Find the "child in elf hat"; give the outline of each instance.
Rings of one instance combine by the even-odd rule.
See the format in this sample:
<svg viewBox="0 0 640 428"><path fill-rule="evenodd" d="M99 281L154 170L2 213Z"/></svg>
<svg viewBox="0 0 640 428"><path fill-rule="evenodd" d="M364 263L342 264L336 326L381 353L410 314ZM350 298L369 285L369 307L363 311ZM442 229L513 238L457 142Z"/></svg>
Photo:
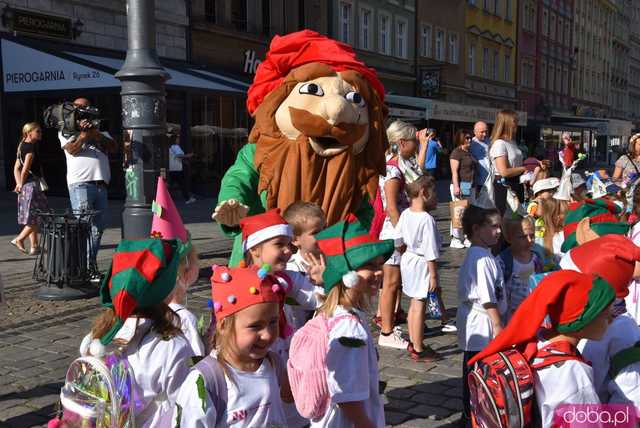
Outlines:
<svg viewBox="0 0 640 428"><path fill-rule="evenodd" d="M175 409L175 427L217 427L221 426L254 427L286 426L286 417L283 410L281 396L290 396L285 366L277 354L270 351L271 346L282 331L280 327L284 319L281 311L288 283L281 277L269 274L255 266L245 268L216 267L211 278L213 315L215 319L215 331L211 338L211 354L196 364L182 385Z"/></svg>
<svg viewBox="0 0 640 428"><path fill-rule="evenodd" d="M576 347L581 339L599 340L605 333L610 321L612 304L615 298L615 290L607 281L599 277L572 271L563 270L549 274L522 303L504 330L484 349L467 362L470 367L478 360L515 346L519 348L529 360L534 373L535 394L541 418L541 425L545 428L559 426L555 412L558 406L573 404L598 404L600 401L594 387L592 369L582 358ZM543 356L549 354L558 355L565 355L570 358L559 364L545 365L536 369L536 365L544 362ZM546 316L549 320L551 329L540 331L540 326Z"/></svg>
<svg viewBox="0 0 640 428"><path fill-rule="evenodd" d="M428 211L433 210L437 205L437 199L434 179L430 176L422 176L413 182L406 185L405 189L410 201L410 207L403 211L397 224L396 228L406 248L400 262L400 267L403 280L402 290L404 294L411 298L408 316L408 326L410 341L408 352L413 360L426 362L435 361L439 356L431 347L423 345L426 304L429 293L437 293L439 289L437 260L440 256L440 244L439 233L434 219Z"/></svg>
<svg viewBox="0 0 640 428"><path fill-rule="evenodd" d="M198 330L196 317L186 308L186 296L188 287L196 281L199 273L198 258L197 252L193 246L190 235L184 225L180 215L168 190L165 180L160 176L157 183L156 197L152 205L153 217L151 231L151 237L166 239L176 239L179 244L180 260L178 266L175 288L166 300L169 306L179 317L179 326L192 348L195 355L204 357L205 349Z"/></svg>
<svg viewBox="0 0 640 428"><path fill-rule="evenodd" d="M550 270L549 267L555 267L564 254L562 251L562 245L564 241L563 223L569 205L567 201L552 198L542 201L541 205L543 214L544 228L540 238L536 240L537 248L543 249L545 270Z"/></svg>
<svg viewBox="0 0 640 428"><path fill-rule="evenodd" d="M462 218L464 232L472 244L459 271L458 278L458 305L456 317L456 325L458 329L458 343L463 352L463 400L464 410L463 417L469 418L469 397L467 361L474 355L480 351L501 331L507 310L507 304L503 274L498 260L492 255L491 248L498 243L501 233L501 216L497 210L480 208L471 204L465 211Z"/></svg>
<svg viewBox="0 0 640 428"><path fill-rule="evenodd" d="M328 370L327 379L331 401L328 409L321 419L311 422L311 427L382 427L385 423L383 404L379 392L378 360L374 342L368 323L368 318L364 311L372 297L376 296L382 279L382 266L395 250L393 240L378 240L371 237L367 229L351 215L347 220L329 227L316 235L317 244L327 259L327 268L323 273L325 293L324 301L318 310L328 319L328 324L333 325L329 334L326 361Z"/></svg>
<svg viewBox="0 0 640 428"><path fill-rule="evenodd" d="M527 214L534 219L535 235L537 239L541 239L545 229L545 225L543 217L544 210L543 212L542 201L553 198L555 191L559 188L560 182L557 178L552 177L550 178L546 178L536 181L532 189L534 197L529 203L527 207Z"/></svg>
<svg viewBox="0 0 640 428"><path fill-rule="evenodd" d="M640 279L634 279L629 286L629 294L624 301L628 312L635 320L637 324L640 324ZM635 217L635 221L628 235L634 244L640 246L640 221L637 220L640 219L640 186L637 186L634 191L633 198L633 207Z"/></svg>
<svg viewBox="0 0 640 428"><path fill-rule="evenodd" d="M135 381L135 394L140 406L135 410L136 426L147 427L170 426L171 417L179 389L189 373L188 360L195 354L181 333L176 315L164 301L175 288L177 270L180 258L180 243L176 240L147 239L134 241L122 239L114 253L111 267L101 286L101 304L107 308L95 321L91 333L81 342L80 353L84 356L90 355L99 357L105 354L105 346L113 344L122 349L132 369Z"/></svg>
<svg viewBox="0 0 640 428"><path fill-rule="evenodd" d="M619 235L606 235L575 248L570 252L573 270L588 274L597 274L604 278L616 291L616 298L614 302L612 315L613 319L603 338L599 340L581 340L578 346L586 360L590 362L593 370L595 388L602 402L608 402L612 393L615 397L613 402L624 402L631 401L640 404L640 392L637 387L640 380L640 360L616 369L616 355L623 350L633 347L640 339L640 328L626 310L624 298L628 295L628 288L631 281L636 275L636 267L640 258L640 249L629 238ZM619 372L612 377L613 369Z"/></svg>

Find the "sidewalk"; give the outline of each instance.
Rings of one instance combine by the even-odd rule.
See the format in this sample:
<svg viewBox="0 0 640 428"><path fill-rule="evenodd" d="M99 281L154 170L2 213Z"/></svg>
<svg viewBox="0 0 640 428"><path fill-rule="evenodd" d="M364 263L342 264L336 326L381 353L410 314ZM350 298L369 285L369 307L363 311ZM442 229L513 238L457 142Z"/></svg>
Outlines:
<svg viewBox="0 0 640 428"><path fill-rule="evenodd" d="M35 259L23 256L7 243L18 231L15 221L15 195L0 192L0 268L5 284L8 307L0 317L0 427L20 427L43 426L55 411L55 405L69 363L76 357L80 340L90 329L91 322L98 312L98 298L68 302L45 302L36 300L31 296L38 286L30 279ZM461 356L455 335L446 335L433 328L425 341L444 356L443 360L428 365L411 361L405 351L380 349L380 376L384 386L384 398L386 419L389 426L418 427L454 426L460 416L461 402ZM226 263L231 243L210 220L214 200L199 200L193 205L178 205L200 255L200 279L190 290L187 306L198 315L206 310L210 295L209 276L211 263ZM440 278L450 316L455 316L457 270L466 251L449 249L446 245L440 263ZM119 219L122 201L110 201L111 221L104 235L98 263L104 268L120 238ZM448 203L442 201L436 213L438 228L448 243ZM67 201L61 198L50 198L51 207L65 208ZM448 192L448 183L439 182L437 191L443 198ZM439 323L428 321L429 326L434 328ZM402 306L408 307L406 299Z"/></svg>

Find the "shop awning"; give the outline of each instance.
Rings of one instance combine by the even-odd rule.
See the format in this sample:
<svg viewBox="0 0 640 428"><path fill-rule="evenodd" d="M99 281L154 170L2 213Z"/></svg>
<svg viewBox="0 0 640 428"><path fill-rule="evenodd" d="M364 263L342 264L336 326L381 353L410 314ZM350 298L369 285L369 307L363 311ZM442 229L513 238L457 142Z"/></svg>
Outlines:
<svg viewBox="0 0 640 428"><path fill-rule="evenodd" d="M120 81L113 76L122 66L124 59L69 51L54 51L25 44L3 38L1 44L4 92L25 92L120 87ZM166 83L170 87L193 88L216 92L245 93L248 87L246 82L209 71L198 71L194 65L188 64L179 65L163 64L170 77Z"/></svg>

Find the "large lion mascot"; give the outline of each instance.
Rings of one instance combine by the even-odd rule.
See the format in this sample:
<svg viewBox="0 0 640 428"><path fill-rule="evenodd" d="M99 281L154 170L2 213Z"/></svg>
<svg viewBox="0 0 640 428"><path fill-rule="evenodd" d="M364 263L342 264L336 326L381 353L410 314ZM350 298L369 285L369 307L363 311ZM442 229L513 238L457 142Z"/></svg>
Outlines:
<svg viewBox="0 0 640 428"><path fill-rule="evenodd" d="M248 92L247 107L256 122L249 135L249 141L238 154L236 161L223 178L217 207L213 216L226 234L236 237L230 263L235 266L242 258L239 220L244 216L257 214L272 208L286 209L291 203L301 200L317 203L324 209L329 225L346 218L347 214L354 213L368 224L373 214L370 203L376 195L379 175L385 173L385 152L388 146L384 126L386 111L383 86L373 70L357 59L352 47L308 30L282 36L274 36L265 60L258 68L254 81Z"/></svg>

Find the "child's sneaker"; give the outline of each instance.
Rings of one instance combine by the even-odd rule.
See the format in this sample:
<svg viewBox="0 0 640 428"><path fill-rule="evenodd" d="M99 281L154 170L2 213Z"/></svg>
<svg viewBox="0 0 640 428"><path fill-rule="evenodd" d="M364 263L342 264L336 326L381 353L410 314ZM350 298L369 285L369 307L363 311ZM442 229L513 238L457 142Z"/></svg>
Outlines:
<svg viewBox="0 0 640 428"><path fill-rule="evenodd" d="M468 240L470 239L465 239L464 244L464 245L466 248L470 248L472 245L472 243Z"/></svg>
<svg viewBox="0 0 640 428"><path fill-rule="evenodd" d="M451 238L450 247L453 248L460 249L464 249L465 247L464 243L459 239L454 237Z"/></svg>
<svg viewBox="0 0 640 428"><path fill-rule="evenodd" d="M382 347L386 347L391 348L400 349L404 350L408 348L409 342L402 338L402 333L400 329L394 329L391 334L386 336L381 333L379 337L378 345Z"/></svg>
<svg viewBox="0 0 640 428"><path fill-rule="evenodd" d="M442 330L440 330L444 333L455 333L457 332L457 328L455 324L455 320L451 320L443 323L441 324Z"/></svg>
<svg viewBox="0 0 640 428"><path fill-rule="evenodd" d="M417 362L433 362L441 359L440 355L429 346L424 346L424 349L420 352L418 352L414 349L413 344L410 343L407 349L411 358L412 359Z"/></svg>

